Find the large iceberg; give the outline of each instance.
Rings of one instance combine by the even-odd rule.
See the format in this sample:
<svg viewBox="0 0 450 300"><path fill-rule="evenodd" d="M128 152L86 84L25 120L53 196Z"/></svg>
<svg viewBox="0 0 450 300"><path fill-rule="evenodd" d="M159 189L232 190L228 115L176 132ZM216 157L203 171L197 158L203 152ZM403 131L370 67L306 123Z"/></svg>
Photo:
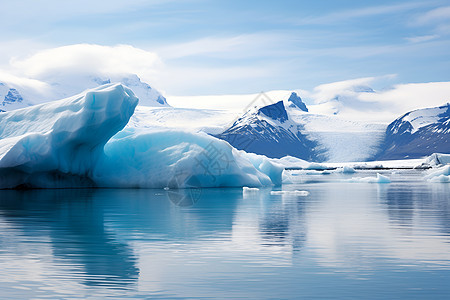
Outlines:
<svg viewBox="0 0 450 300"><path fill-rule="evenodd" d="M281 183L282 167L264 158L251 156L244 152L236 150L226 142L204 134L170 130L156 131L149 129L125 128L138 102L137 98L130 89L120 84L108 84L79 95L62 100L0 114L0 188L52 188L85 187L158 188L212 187L227 186L263 186Z"/></svg>

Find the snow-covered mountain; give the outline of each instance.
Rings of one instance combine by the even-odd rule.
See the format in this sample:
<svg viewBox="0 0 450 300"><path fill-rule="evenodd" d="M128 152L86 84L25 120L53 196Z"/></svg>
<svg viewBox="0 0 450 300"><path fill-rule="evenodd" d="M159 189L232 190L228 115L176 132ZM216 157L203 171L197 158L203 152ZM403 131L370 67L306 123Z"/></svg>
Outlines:
<svg viewBox="0 0 450 300"><path fill-rule="evenodd" d="M246 112L243 116L238 119L228 128L220 134L215 135L215 136L228 142L235 148L258 154L265 155L272 158L280 158L288 155L307 160L318 160L318 154L315 149L317 145L315 142L309 139L301 132L302 127L290 120L282 100L277 103L265 106L261 108L255 107Z"/></svg>
<svg viewBox="0 0 450 300"><path fill-rule="evenodd" d="M5 111L9 111L72 96L90 88L95 88L105 84L114 83L120 83L132 89L139 99L139 105L153 107L166 107L170 106L167 102L164 96L148 84L140 80L138 76L133 74L125 75L99 76L100 75L84 74L59 74L58 76L54 75L43 79L39 88L11 83L0 82L0 110Z"/></svg>
<svg viewBox="0 0 450 300"><path fill-rule="evenodd" d="M439 107L420 109L409 112L400 117L388 125L384 142L381 147L381 150L375 159L392 159L415 158L420 158L437 152L444 153L450 153L450 103Z"/></svg>
<svg viewBox="0 0 450 300"><path fill-rule="evenodd" d="M44 79L53 87L55 100L72 96L72 95L77 94L87 89L94 88L105 84L114 83L120 83L132 89L135 94L139 99L139 105L155 107L168 106L166 99L156 90L148 84L144 82L135 74L121 75L112 75L73 74L65 76L52 76Z"/></svg>
<svg viewBox="0 0 450 300"><path fill-rule="evenodd" d="M0 111L4 111L17 109L22 108L27 106L26 101L25 103L23 97L17 89L10 86L4 83L0 83Z"/></svg>
<svg viewBox="0 0 450 300"><path fill-rule="evenodd" d="M309 113L292 104L292 97L299 98L297 94L292 93L289 101L282 101L260 108L253 108L247 112L240 118L235 121L220 134L214 136L225 140L237 148L274 158L279 158L287 155L310 161L323 162L340 162L363 161L373 157L379 150L379 146L383 139L386 125L363 123L341 119L337 116L328 116Z"/></svg>

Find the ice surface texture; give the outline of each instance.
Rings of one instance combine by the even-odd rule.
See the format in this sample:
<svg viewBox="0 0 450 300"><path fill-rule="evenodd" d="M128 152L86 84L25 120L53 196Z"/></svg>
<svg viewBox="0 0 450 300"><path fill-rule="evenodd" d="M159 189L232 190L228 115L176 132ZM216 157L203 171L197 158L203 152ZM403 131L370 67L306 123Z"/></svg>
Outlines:
<svg viewBox="0 0 450 300"><path fill-rule="evenodd" d="M130 89L120 84L108 84L79 95L62 100L0 114L0 188L18 188L119 187L126 188L130 187L161 188L233 186L261 186L281 183L282 168L264 158L237 151L227 143L206 135L177 131L150 132L133 129L121 130L125 127L133 113L138 100Z"/></svg>

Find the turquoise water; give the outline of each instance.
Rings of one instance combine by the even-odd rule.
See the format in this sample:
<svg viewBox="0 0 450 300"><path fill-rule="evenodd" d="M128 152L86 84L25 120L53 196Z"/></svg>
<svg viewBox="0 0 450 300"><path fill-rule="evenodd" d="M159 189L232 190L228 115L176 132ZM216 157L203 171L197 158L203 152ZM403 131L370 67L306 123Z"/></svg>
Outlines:
<svg viewBox="0 0 450 300"><path fill-rule="evenodd" d="M242 189L154 190L58 190L0 191L0 299L17 298L139 298L223 298L227 297L260 299L327 298L392 299L445 299L450 292L450 184L424 182L419 171L389 174L393 182L389 184L377 184L344 182L345 175L311 175L293 174L294 184L283 186L284 190L309 190L309 196L285 195L270 195L270 189L243 193ZM366 172L351 176L374 176L375 173Z"/></svg>

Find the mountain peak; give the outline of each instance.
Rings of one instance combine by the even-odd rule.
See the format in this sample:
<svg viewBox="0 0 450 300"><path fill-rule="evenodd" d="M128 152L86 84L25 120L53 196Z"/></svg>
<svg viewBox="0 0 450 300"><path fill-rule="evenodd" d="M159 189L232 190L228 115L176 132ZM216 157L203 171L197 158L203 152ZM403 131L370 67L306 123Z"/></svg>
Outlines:
<svg viewBox="0 0 450 300"><path fill-rule="evenodd" d="M288 120L288 116L286 110L284 106L283 101L279 101L279 102L269 105L263 107L258 110L258 114L263 114L268 117L274 120L276 120L282 123Z"/></svg>
<svg viewBox="0 0 450 300"><path fill-rule="evenodd" d="M290 101L290 107L295 107L303 111L308 112L308 109L305 104L302 100L300 96L295 92L292 92L288 100L289 103Z"/></svg>
<svg viewBox="0 0 450 300"><path fill-rule="evenodd" d="M10 88L8 92L3 101L4 104L3 105L16 102L17 103L22 102L23 100L23 98L18 91L14 88Z"/></svg>
<svg viewBox="0 0 450 300"><path fill-rule="evenodd" d="M433 153L448 153L449 149L450 117L450 104L441 106L414 110L403 115L388 125L386 132L385 140L381 148L381 152L375 159L393 159L418 158L430 155Z"/></svg>

